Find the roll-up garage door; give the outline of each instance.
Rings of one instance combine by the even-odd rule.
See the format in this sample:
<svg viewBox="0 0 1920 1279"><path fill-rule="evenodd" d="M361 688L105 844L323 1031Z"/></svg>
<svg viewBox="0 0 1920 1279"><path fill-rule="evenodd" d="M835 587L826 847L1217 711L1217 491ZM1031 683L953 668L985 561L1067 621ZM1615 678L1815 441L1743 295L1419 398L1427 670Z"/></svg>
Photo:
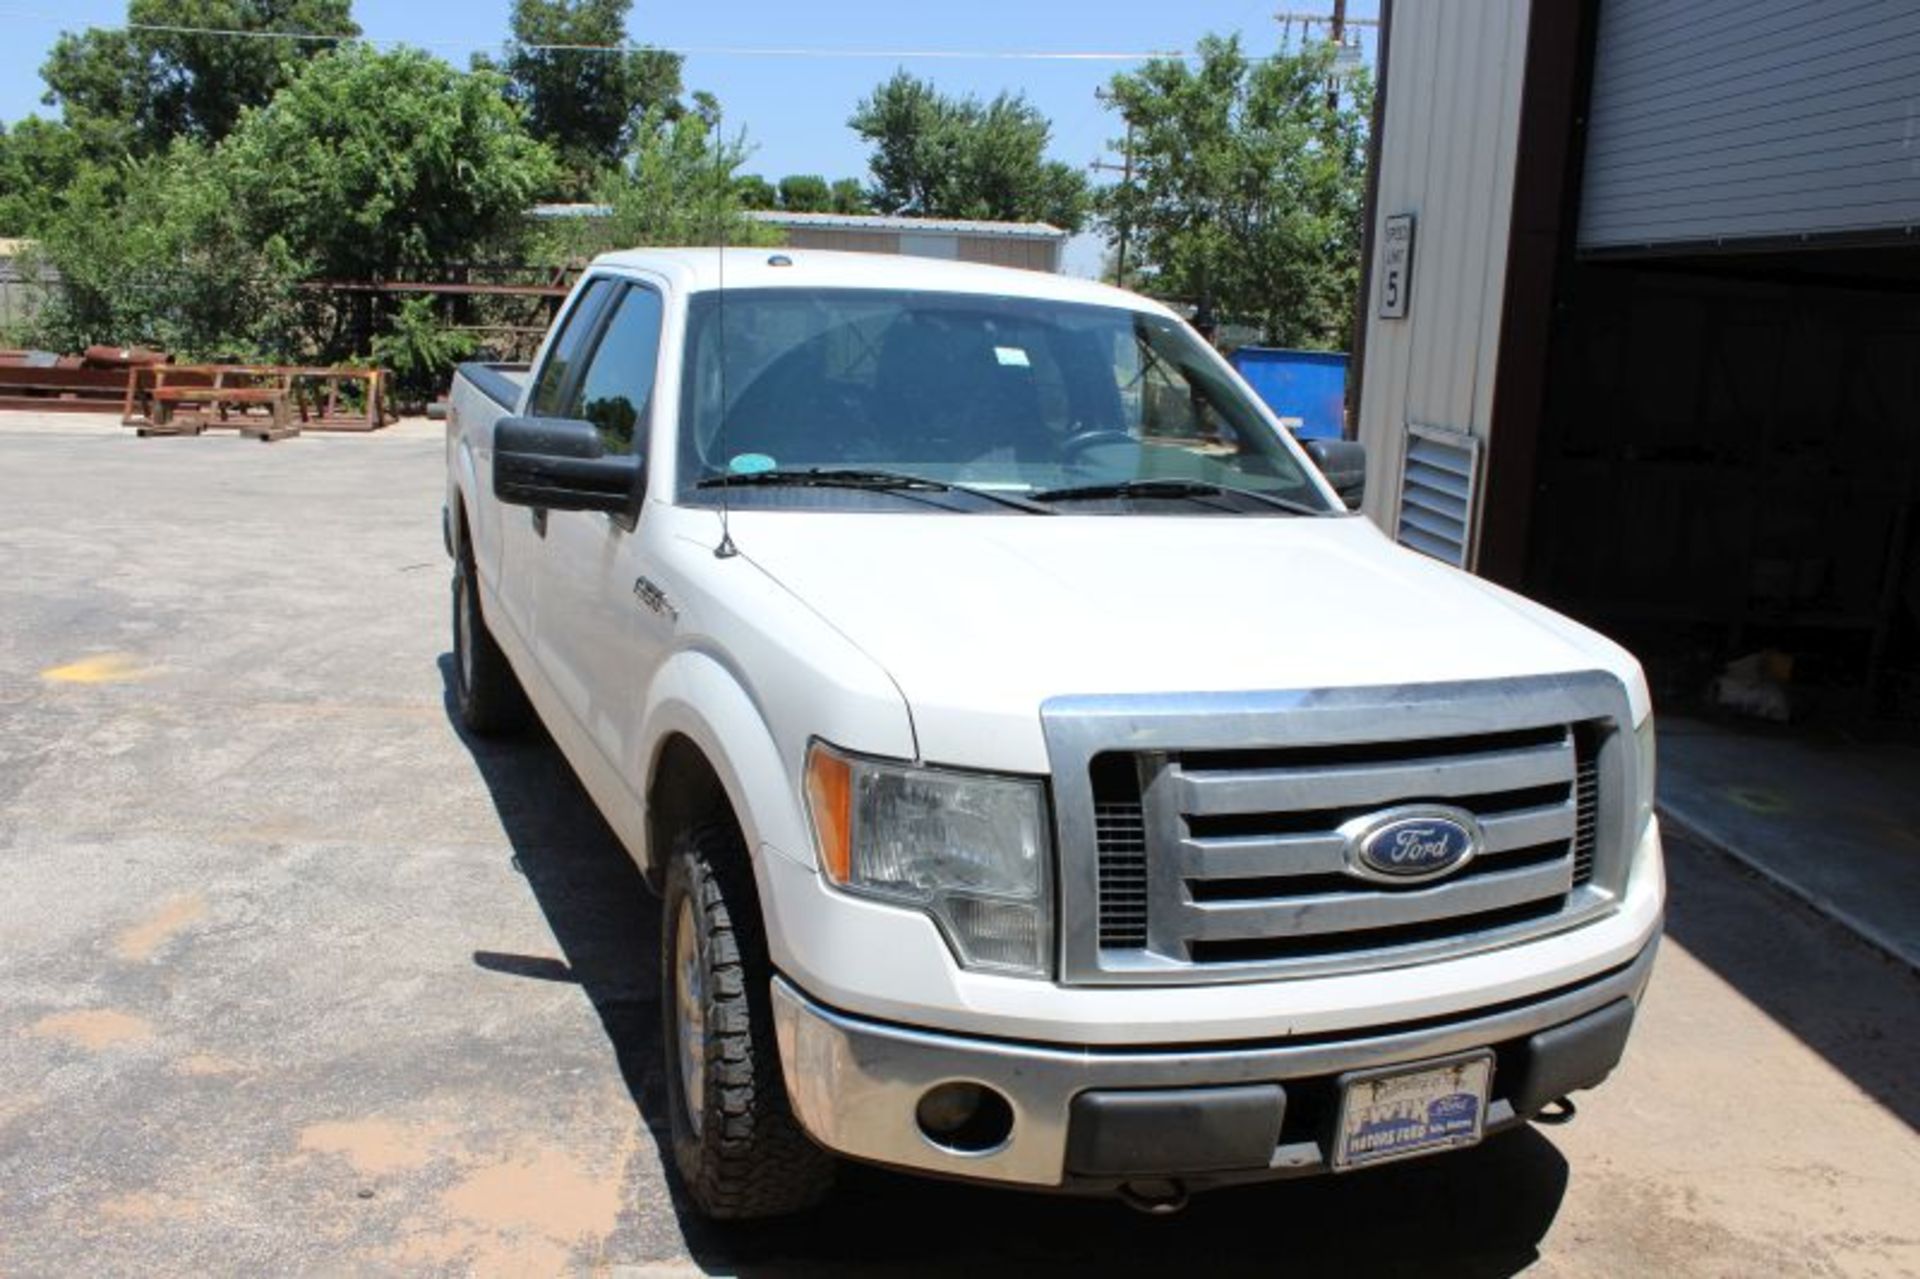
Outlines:
<svg viewBox="0 0 1920 1279"><path fill-rule="evenodd" d="M1908 0L1601 0L1578 242L1584 253L1813 241L1829 237L1876 239L1920 229L1920 3Z"/></svg>

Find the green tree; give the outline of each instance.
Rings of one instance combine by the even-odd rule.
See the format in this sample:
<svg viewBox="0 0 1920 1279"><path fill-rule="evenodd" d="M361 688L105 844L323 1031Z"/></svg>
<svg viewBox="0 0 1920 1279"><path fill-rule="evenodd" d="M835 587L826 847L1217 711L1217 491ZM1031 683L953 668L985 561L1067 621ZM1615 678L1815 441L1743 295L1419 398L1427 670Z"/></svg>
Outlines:
<svg viewBox="0 0 1920 1279"><path fill-rule="evenodd" d="M406 404L425 403L447 388L455 365L472 355L479 343L473 334L444 326L430 297L408 297L387 320L384 330L372 339L370 353L373 363L392 374L395 399Z"/></svg>
<svg viewBox="0 0 1920 1279"><path fill-rule="evenodd" d="M612 208L609 222L591 231L604 244L622 247L725 244L734 245L780 243L780 233L744 217L738 171L750 153L743 139L725 137L703 112L670 117L657 109L644 123L629 154L600 190L600 200ZM601 246L580 245L581 252Z"/></svg>
<svg viewBox="0 0 1920 1279"><path fill-rule="evenodd" d="M166 153L127 162L124 173L111 166L82 167L61 205L36 228L39 241L30 268L47 267L59 277L33 323L32 341L49 349L73 351L94 343L153 345L191 358L292 356L296 330L293 293L301 269L283 241L249 226L206 144L180 138Z"/></svg>
<svg viewBox="0 0 1920 1279"><path fill-rule="evenodd" d="M831 211L841 214L870 214L871 209L865 189L857 179L843 178L834 181L831 187Z"/></svg>
<svg viewBox="0 0 1920 1279"><path fill-rule="evenodd" d="M824 178L816 175L790 175L781 179L778 192L779 207L786 211L812 213L831 212L833 203L831 187Z"/></svg>
<svg viewBox="0 0 1920 1279"><path fill-rule="evenodd" d="M870 145L871 205L881 213L910 213L924 216L1047 222L1073 232L1081 227L1088 209L1088 185L1082 172L1067 164L1046 159L1052 125L1023 95L1002 93L986 103L973 96L951 97L902 70L860 102L848 124Z"/></svg>
<svg viewBox="0 0 1920 1279"><path fill-rule="evenodd" d="M61 106L69 120L121 127L126 147L141 154L162 151L175 136L217 141L233 130L245 108L264 105L304 61L332 46L332 38L357 36L360 30L350 17L350 0L129 0L127 29L96 29L60 35L42 68L47 104ZM239 38L157 28L202 28L312 36L320 39Z"/></svg>
<svg viewBox="0 0 1920 1279"><path fill-rule="evenodd" d="M1209 37L1200 43L1198 64L1163 58L1113 78L1108 99L1132 129L1133 180L1103 191L1098 206L1113 242L1126 234L1130 283L1145 275L1156 293L1210 305L1229 318L1260 326L1266 341L1292 346L1340 349L1348 339L1357 287L1372 84L1363 75L1348 84L1336 103L1329 101L1330 47L1256 61L1244 56L1237 39Z"/></svg>
<svg viewBox="0 0 1920 1279"><path fill-rule="evenodd" d="M417 49L382 51L355 44L315 59L264 108L249 113L217 155L236 202L261 236L278 236L321 278L353 280L390 279L515 250L527 229L526 208L553 185L556 167L549 148L529 137L517 109L503 97L501 77L491 72L465 73Z"/></svg>
<svg viewBox="0 0 1920 1279"><path fill-rule="evenodd" d="M778 192L774 185L761 175L744 175L735 179L735 187L741 207L745 209L766 210L777 208L779 201Z"/></svg>
<svg viewBox="0 0 1920 1279"><path fill-rule="evenodd" d="M18 122L10 131L0 124L0 237L34 236L64 203L65 195L92 160L82 132L60 122L30 116Z"/></svg>
<svg viewBox="0 0 1920 1279"><path fill-rule="evenodd" d="M564 166L565 195L588 192L633 144L642 121L653 111L678 114L683 90L681 57L663 50L642 48L619 53L551 46L621 46L626 44L626 23L632 0L514 0L504 68L511 80L511 96L525 108L528 131L554 148Z"/></svg>

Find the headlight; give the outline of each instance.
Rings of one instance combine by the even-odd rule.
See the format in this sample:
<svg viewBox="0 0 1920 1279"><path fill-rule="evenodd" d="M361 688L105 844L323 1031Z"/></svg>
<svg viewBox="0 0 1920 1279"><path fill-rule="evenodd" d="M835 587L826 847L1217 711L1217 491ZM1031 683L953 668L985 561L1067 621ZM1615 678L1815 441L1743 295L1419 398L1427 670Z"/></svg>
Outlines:
<svg viewBox="0 0 1920 1279"><path fill-rule="evenodd" d="M1051 854L1044 786L1036 780L964 773L854 757L817 743L809 751L806 774L807 801L821 866L830 881L850 893L917 907L937 921L963 967L1038 977L1050 975L1052 947Z"/></svg>
<svg viewBox="0 0 1920 1279"><path fill-rule="evenodd" d="M1633 832L1636 839L1644 833L1653 815L1656 796L1656 742L1654 717L1650 712L1635 732L1635 802Z"/></svg>

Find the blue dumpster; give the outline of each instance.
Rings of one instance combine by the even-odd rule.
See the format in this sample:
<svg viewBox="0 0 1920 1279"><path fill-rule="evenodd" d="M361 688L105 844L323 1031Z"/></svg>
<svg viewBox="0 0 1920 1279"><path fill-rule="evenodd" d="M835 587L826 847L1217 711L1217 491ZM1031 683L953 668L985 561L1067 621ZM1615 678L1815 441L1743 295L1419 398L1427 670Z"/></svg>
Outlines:
<svg viewBox="0 0 1920 1279"><path fill-rule="evenodd" d="M1346 378L1349 357L1346 353L1310 351L1248 346L1237 349L1228 359L1271 409L1303 438L1340 438L1343 433Z"/></svg>

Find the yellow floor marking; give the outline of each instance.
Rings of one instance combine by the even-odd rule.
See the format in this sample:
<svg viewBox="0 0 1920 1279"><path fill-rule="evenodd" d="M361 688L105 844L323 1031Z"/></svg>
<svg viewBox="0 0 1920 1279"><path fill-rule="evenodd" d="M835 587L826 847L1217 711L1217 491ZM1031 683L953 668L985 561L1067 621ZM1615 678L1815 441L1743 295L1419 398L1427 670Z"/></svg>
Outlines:
<svg viewBox="0 0 1920 1279"><path fill-rule="evenodd" d="M41 678L49 682L61 683L94 684L124 682L145 678L152 672L141 665L133 655L121 653L107 653L84 658L68 664L52 667L41 672Z"/></svg>

